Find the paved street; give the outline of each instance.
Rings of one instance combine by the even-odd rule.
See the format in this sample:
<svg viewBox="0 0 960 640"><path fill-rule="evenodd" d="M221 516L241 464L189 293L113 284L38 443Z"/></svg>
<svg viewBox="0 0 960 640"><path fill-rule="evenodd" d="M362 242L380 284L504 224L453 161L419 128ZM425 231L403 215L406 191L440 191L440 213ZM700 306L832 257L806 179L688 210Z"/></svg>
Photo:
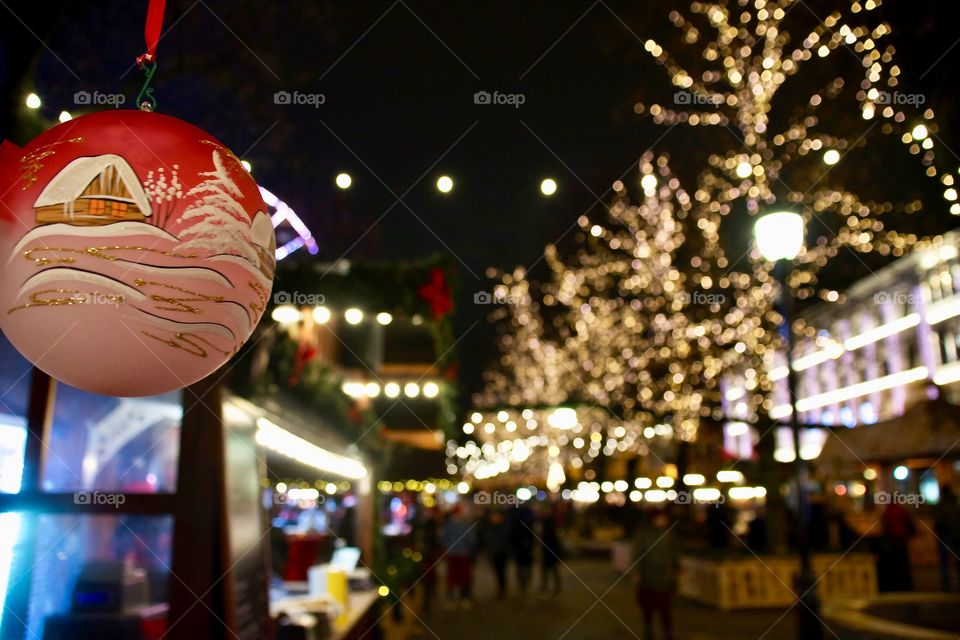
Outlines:
<svg viewBox="0 0 960 640"><path fill-rule="evenodd" d="M477 567L475 608L451 610L443 601L429 614L421 617L426 627L414 636L418 640L438 639L443 640L562 640L631 639L642 638L641 614L634 601L633 584L629 576L622 579L606 562L595 560L571 560L562 570L563 592L559 597L540 598L536 592L525 597L514 592L503 601L496 600L491 569L485 563ZM795 638L793 613L783 616L783 611L758 611L725 613L679 599L675 608L675 635L678 640L757 640L761 638L788 640Z"/></svg>

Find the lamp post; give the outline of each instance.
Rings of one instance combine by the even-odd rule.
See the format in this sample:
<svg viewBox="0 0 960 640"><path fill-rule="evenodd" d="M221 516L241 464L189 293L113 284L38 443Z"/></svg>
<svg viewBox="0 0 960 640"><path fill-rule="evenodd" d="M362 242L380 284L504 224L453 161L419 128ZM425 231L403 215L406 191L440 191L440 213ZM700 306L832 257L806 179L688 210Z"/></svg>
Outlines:
<svg viewBox="0 0 960 640"><path fill-rule="evenodd" d="M796 488L796 510L799 527L797 533L800 568L794 587L800 606L798 612L799 636L805 640L821 640L822 630L819 614L819 602L816 592L816 579L812 567L809 540L809 505L805 487L809 469L801 454L799 417L796 404L797 392L797 381L793 363L794 339L792 328L793 306L793 297L789 292L787 280L791 263L802 249L804 237L804 221L798 213L781 211L764 215L758 219L755 225L755 237L757 246L764 258L775 263L774 274L780 285L780 292L786 342L787 383L791 410L790 420L795 452L794 469Z"/></svg>

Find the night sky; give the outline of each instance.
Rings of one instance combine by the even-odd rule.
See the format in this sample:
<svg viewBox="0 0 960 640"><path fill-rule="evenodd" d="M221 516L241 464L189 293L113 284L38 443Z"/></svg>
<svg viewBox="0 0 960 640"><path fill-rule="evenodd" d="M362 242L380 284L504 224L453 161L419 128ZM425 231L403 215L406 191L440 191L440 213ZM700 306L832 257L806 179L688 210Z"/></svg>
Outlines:
<svg viewBox="0 0 960 640"><path fill-rule="evenodd" d="M687 8L683 2L293 2L248 3L169 1L156 81L159 110L206 128L252 164L255 178L294 207L318 237L322 259L384 260L414 258L437 252L451 254L460 271L457 329L466 334L461 345L465 388L477 386L482 361L494 353L491 330L482 322L490 308L471 304L474 292L491 288L483 270L536 264L547 242L571 243L578 215L600 212L613 180L636 181L635 161L649 146L672 153L674 171L693 180L706 153L698 131L679 127L671 132L632 112L635 101L668 101L673 91L663 70L642 50L645 38L675 43L678 34L666 18L670 10ZM1 134L23 144L42 126L21 110L23 96L32 89L44 98L43 117L53 120L62 108L79 113L72 100L76 91L124 92L131 105L140 81L132 60L144 50L142 31L147 1L120 0L109 2L0 2L0 88L5 100ZM906 88L925 93L940 122L940 139L949 147L960 148L955 122L956 65L960 55L951 3L925 0L884 4L878 13L891 23ZM522 106L473 104L476 91L523 94ZM274 104L277 91L324 94L322 106ZM793 10L824 17L837 2L808 2ZM553 198L542 197L538 185L543 177L554 177L561 187ZM339 170L353 174L353 189L341 193L333 183ZM453 193L440 195L433 184L440 174L454 177ZM960 158L940 155L943 166L960 164Z"/></svg>

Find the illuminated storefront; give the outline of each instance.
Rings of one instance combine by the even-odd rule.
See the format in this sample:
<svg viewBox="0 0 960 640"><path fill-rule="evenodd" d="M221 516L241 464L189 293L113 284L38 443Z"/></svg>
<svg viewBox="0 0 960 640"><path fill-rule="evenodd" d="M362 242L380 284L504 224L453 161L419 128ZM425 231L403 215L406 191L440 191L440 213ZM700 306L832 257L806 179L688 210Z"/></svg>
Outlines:
<svg viewBox="0 0 960 640"><path fill-rule="evenodd" d="M799 373L797 406L802 424L851 427L871 424L901 416L910 407L929 396L928 386L937 385L946 397L956 401L960 369L960 232L943 235L943 242L927 250L915 252L852 286L841 301L820 306L802 317L814 333L799 339L793 367ZM742 372L732 372L723 382L723 410L730 421L725 425L725 449L738 457L748 457L754 435L746 425L750 420L746 403L741 400L755 383ZM769 377L775 384L770 418L784 420L790 415L786 379L785 355L779 351L769 365ZM816 458L826 436L822 430L810 430L801 446L803 458ZM791 438L778 434L776 457L783 462L794 459Z"/></svg>

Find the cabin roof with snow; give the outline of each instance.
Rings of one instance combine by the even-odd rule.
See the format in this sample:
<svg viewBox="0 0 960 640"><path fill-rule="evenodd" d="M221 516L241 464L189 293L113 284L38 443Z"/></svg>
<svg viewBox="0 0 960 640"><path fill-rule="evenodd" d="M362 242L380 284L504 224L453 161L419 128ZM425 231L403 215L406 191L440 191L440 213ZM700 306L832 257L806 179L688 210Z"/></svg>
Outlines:
<svg viewBox="0 0 960 640"><path fill-rule="evenodd" d="M122 184L118 185L103 184L102 194L98 196L106 199L119 200L134 203L147 218L151 215L150 201L136 174L124 158L114 154L77 158L64 167L45 187L33 205L38 208L70 202L79 198L96 179L104 175L110 168ZM118 192L118 187L124 188Z"/></svg>

